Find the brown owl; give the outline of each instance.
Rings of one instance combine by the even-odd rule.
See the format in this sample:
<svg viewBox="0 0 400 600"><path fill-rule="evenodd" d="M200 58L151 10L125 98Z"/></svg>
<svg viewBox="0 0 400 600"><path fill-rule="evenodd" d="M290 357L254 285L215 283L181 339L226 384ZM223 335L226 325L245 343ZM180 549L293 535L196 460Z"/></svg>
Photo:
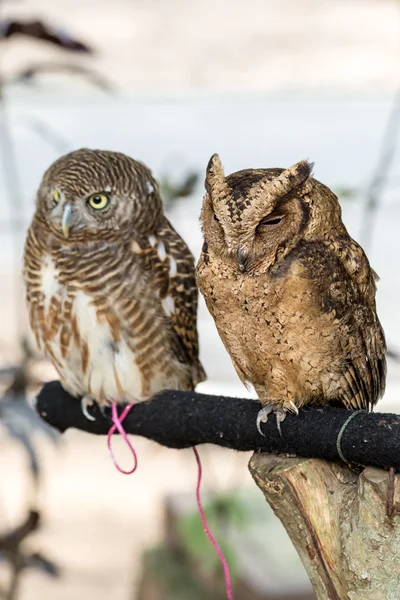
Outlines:
<svg viewBox="0 0 400 600"><path fill-rule="evenodd" d="M74 396L83 396L82 404L85 414L90 418L86 406L94 400L103 407L110 402L139 402L166 388L190 390L206 377L198 357L198 339L196 327L197 297L193 258L187 246L165 217L157 183L146 166L120 153L98 150L80 149L58 159L45 173L38 192L36 210L27 235L24 259L24 276L30 322L39 347L48 357L58 371L63 387Z"/></svg>
<svg viewBox="0 0 400 600"><path fill-rule="evenodd" d="M286 417L286 411L295 411L307 404L340 403L350 409L370 409L384 392L386 374L385 337L376 312L375 298L377 277L361 247L350 237L342 221L340 205L332 191L312 177L312 164L304 160L287 169L246 169L225 177L219 156L214 154L209 163L206 175L206 190L201 217L204 239L203 249L197 268L197 281L224 344L242 381L253 385L264 407L258 415L257 424L258 429L272 411L276 412L278 425Z"/></svg>

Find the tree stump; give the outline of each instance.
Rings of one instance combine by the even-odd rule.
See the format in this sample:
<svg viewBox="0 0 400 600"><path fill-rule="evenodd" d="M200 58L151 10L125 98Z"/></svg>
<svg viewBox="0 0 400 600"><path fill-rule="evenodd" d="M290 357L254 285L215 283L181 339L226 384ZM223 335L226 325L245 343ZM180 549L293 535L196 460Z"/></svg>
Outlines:
<svg viewBox="0 0 400 600"><path fill-rule="evenodd" d="M249 464L251 474L275 513L286 529L306 569L319 600L400 600L400 520L397 516L400 512L400 489L399 476L394 476L389 486L390 474L386 471L369 466L358 475L343 464L332 463L319 459L292 458L267 454L254 454ZM388 494L388 485L394 492Z"/></svg>

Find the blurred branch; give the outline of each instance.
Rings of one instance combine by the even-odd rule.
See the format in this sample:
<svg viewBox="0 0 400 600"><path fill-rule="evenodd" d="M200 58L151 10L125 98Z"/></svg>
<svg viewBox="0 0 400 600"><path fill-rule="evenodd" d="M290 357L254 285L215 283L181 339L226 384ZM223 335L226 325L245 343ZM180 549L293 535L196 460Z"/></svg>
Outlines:
<svg viewBox="0 0 400 600"><path fill-rule="evenodd" d="M40 517L38 512L31 510L24 522L13 530L0 537L0 551L11 553L17 551L18 547L25 538L32 532L38 529Z"/></svg>
<svg viewBox="0 0 400 600"><path fill-rule="evenodd" d="M352 187L347 185L338 185L340 186L335 186L333 189L334 193L341 199L346 200L350 200L354 199L357 195L359 191L356 187Z"/></svg>
<svg viewBox="0 0 400 600"><path fill-rule="evenodd" d="M23 193L17 165L16 149L14 143L11 132L6 103L4 95L4 87L1 83L0 78L0 159L9 207L10 213L13 219L18 220L23 218ZM13 250L14 270L15 274L19 273L20 267L20 252L21 242L18 229L15 229L13 237ZM14 304L17 310L20 305L20 282L19 277L14 276ZM17 319L16 324L16 338L22 337L22 323L21 319Z"/></svg>
<svg viewBox="0 0 400 600"><path fill-rule="evenodd" d="M17 75L13 77L13 82L30 82L37 76L41 74L51 73L55 74L64 72L68 74L81 76L85 78L96 87L107 93L113 93L113 86L108 80L89 67L72 63L56 62L37 63L20 71Z"/></svg>
<svg viewBox="0 0 400 600"><path fill-rule="evenodd" d="M386 124L381 147L376 166L366 193L366 201L362 218L360 236L360 243L368 255L372 249L373 236L376 223L376 216L380 206L384 189L389 183L389 173L396 153L398 138L400 127L400 87L395 96ZM387 354L390 358L396 362L400 362L400 354L389 347Z"/></svg>
<svg viewBox="0 0 400 600"><path fill-rule="evenodd" d="M8 591L3 593L3 597L7 600L15 600L18 591L20 575L24 567L23 553L21 553L20 546L24 539L38 528L39 524L39 513L31 510L24 522L14 530L0 538L0 548L3 552L12 569L11 581Z"/></svg>
<svg viewBox="0 0 400 600"><path fill-rule="evenodd" d="M27 342L23 339L21 344L23 352L23 357L20 364L0 370L0 380L5 381L11 377L11 381L8 385L0 401L0 422L10 436L17 440L22 446L28 456L30 472L33 478L33 482L37 485L40 475L40 464L33 437L38 432L43 434L55 443L59 440L55 431L43 422L27 402L28 388L42 383L31 376L29 370L29 362L34 358Z"/></svg>
<svg viewBox="0 0 400 600"><path fill-rule="evenodd" d="M400 363L400 352L393 350L393 348L388 348L386 353L388 358L392 359L393 361L398 362Z"/></svg>
<svg viewBox="0 0 400 600"><path fill-rule="evenodd" d="M174 184L168 176L161 177L160 186L161 195L163 199L165 208L167 209L172 205L175 200L187 197L192 194L199 179L199 173L192 171L185 176L181 182Z"/></svg>
<svg viewBox="0 0 400 600"><path fill-rule="evenodd" d="M17 35L34 39L50 43L54 45L71 51L89 54L93 53L93 49L88 45L82 41L72 37L67 30L59 28L52 27L41 20L22 21L16 20L0 20L0 39L7 39Z"/></svg>
<svg viewBox="0 0 400 600"><path fill-rule="evenodd" d="M34 442L34 437L37 432L43 433L54 442L58 441L58 434L40 419L27 402L27 396L28 388L36 382L29 372L29 363L35 358L27 340L23 337L21 344L23 355L20 364L0 370L0 378L5 382L12 377L0 401L0 422L8 434L22 445L29 459L29 468L36 491L36 487L39 481L40 469L39 457ZM36 531L39 525L39 515L37 511L31 510L25 521L14 529L0 536L0 559L9 562L12 571L10 583L7 590L0 588L0 598L7 600L16 600L19 591L20 577L23 571L28 568L34 568L50 575L58 575L57 565L53 561L38 553L25 553L21 547L23 542L32 532Z"/></svg>
<svg viewBox="0 0 400 600"><path fill-rule="evenodd" d="M366 194L366 198L365 209L361 226L360 241L367 253L370 251L375 223L375 218L387 180L388 176L396 151L398 135L400 127L400 88L395 95L392 107L387 120L382 142L381 149L379 153L377 163Z"/></svg>
<svg viewBox="0 0 400 600"><path fill-rule="evenodd" d="M12 571L10 584L8 590L0 589L0 597L6 600L16 600L19 588L20 576L23 570L27 568L36 568L50 575L58 576L58 568L56 564L39 553L26 553L22 550L21 546L26 538L38 529L40 524L40 516L38 512L34 510L30 510L29 514L23 522L14 529L0 537L0 555L2 559L7 561L11 565Z"/></svg>

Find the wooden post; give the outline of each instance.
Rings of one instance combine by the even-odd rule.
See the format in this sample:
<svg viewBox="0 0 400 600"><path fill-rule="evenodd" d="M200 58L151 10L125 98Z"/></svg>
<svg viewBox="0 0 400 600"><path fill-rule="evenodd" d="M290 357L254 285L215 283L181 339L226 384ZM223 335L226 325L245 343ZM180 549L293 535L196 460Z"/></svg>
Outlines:
<svg viewBox="0 0 400 600"><path fill-rule="evenodd" d="M387 516L387 507L389 472L368 466L359 476L344 465L331 463L320 459L291 458L266 454L254 454L249 463L250 472L270 505L286 529L306 569L319 600L400 600L400 517L400 476L394 476L394 492L391 518Z"/></svg>

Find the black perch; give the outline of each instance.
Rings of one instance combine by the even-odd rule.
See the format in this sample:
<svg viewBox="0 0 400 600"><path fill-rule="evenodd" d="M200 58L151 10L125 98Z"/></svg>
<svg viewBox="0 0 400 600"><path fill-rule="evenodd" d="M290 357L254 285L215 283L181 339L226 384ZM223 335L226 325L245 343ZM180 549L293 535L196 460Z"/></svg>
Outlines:
<svg viewBox="0 0 400 600"><path fill-rule="evenodd" d="M282 438L277 429L275 416L271 416L268 423L262 425L264 436L260 435L256 427L256 420L260 405L256 400L210 395L194 392L166 390L148 401L136 404L123 422L127 433L142 436L167 447L180 449L205 444L213 444L241 451L292 454L308 458L320 458L332 461L345 461L355 466L371 466L400 469L400 415L362 411L352 412L346 409L327 406L321 407L307 407L300 410L298 415L289 414L281 425ZM61 432L73 427L96 435L106 435L112 423L110 412L103 415L96 404L90 409L96 421L89 421L82 412L80 400L67 393L58 381L46 383L37 396L36 409L43 419Z"/></svg>

